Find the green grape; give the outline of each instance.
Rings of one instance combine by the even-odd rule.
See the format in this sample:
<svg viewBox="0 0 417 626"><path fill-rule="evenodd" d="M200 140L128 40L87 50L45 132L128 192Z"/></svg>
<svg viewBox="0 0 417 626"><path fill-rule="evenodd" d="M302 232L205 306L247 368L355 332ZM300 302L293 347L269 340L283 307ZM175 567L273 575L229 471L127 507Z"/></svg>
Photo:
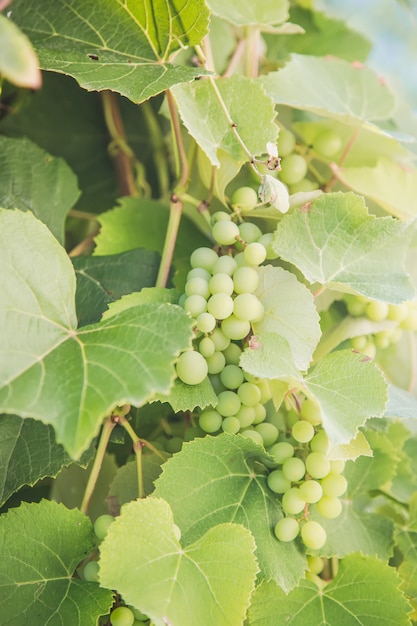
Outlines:
<svg viewBox="0 0 417 626"><path fill-rule="evenodd" d="M300 458L296 457L292 457L285 460L282 465L282 470L285 476L292 482L296 482L300 480L304 477L305 473L305 467L304 463Z"/></svg>
<svg viewBox="0 0 417 626"><path fill-rule="evenodd" d="M147 621L149 620L149 616L146 615L139 610L131 606L129 606L130 609L134 615L136 621L141 622Z"/></svg>
<svg viewBox="0 0 417 626"><path fill-rule="evenodd" d="M323 558L316 556L309 556L307 560L308 560L308 567L310 572L317 575L321 573L323 571L324 567L324 562Z"/></svg>
<svg viewBox="0 0 417 626"><path fill-rule="evenodd" d="M223 319L221 325L221 329L225 336L231 340L235 340L244 339L250 332L251 327L249 321L245 320L240 320L232 314L227 319Z"/></svg>
<svg viewBox="0 0 417 626"><path fill-rule="evenodd" d="M293 425L299 421L299 416L297 412L291 409L287 412L285 422L286 420L287 427L291 429L292 429Z"/></svg>
<svg viewBox="0 0 417 626"><path fill-rule="evenodd" d="M199 277L195 277L188 280L185 286L185 292L187 296L197 295L201 296L206 299L208 298L210 294L209 285L207 281L203 278Z"/></svg>
<svg viewBox="0 0 417 626"><path fill-rule="evenodd" d="M367 342L365 346L362 351L365 355L366 355L371 359L375 358L376 352L376 347L374 342L372 338L368 338Z"/></svg>
<svg viewBox="0 0 417 626"><path fill-rule="evenodd" d="M242 353L242 349L235 343L231 342L228 347L224 351L224 355L226 359L226 363L229 364L238 366L239 364L240 357Z"/></svg>
<svg viewBox="0 0 417 626"><path fill-rule="evenodd" d="M239 230L241 239L247 243L255 242L262 236L262 232L260 228L256 225L250 222L244 222L239 225Z"/></svg>
<svg viewBox="0 0 417 626"><path fill-rule="evenodd" d="M247 265L243 252L237 252L239 253L235 254L234 259L237 265L237 267L246 266L248 266Z"/></svg>
<svg viewBox="0 0 417 626"><path fill-rule="evenodd" d="M242 266L237 268L233 274L234 290L237 294L249 293L253 293L257 288L259 284L259 277L257 272L254 268L246 266Z"/></svg>
<svg viewBox="0 0 417 626"><path fill-rule="evenodd" d="M321 499L317 502L316 507L319 514L323 517L329 519L333 519L339 517L342 511L342 503L338 498L326 495L323 495Z"/></svg>
<svg viewBox="0 0 417 626"><path fill-rule="evenodd" d="M308 521L304 523L301 529L301 537L303 542L307 548L314 550L321 549L319 548L323 547L327 539L326 531L324 529L318 522L312 521Z"/></svg>
<svg viewBox="0 0 417 626"><path fill-rule="evenodd" d="M255 424L259 424L263 422L266 418L266 409L264 405L259 402L253 406L255 413L255 418L253 423Z"/></svg>
<svg viewBox="0 0 417 626"><path fill-rule="evenodd" d="M289 130L285 128L281 128L279 132L278 141L278 153L280 157L285 157L291 154L294 150L296 143L296 139L294 134Z"/></svg>
<svg viewBox="0 0 417 626"><path fill-rule="evenodd" d="M241 406L241 402L238 395L234 391L227 390L218 394L218 401L216 409L223 417L235 416L239 410Z"/></svg>
<svg viewBox="0 0 417 626"><path fill-rule="evenodd" d="M254 406L258 403L261 395L259 387L252 383L246 382L241 384L237 392L240 399L243 404L247 406Z"/></svg>
<svg viewBox="0 0 417 626"><path fill-rule="evenodd" d="M417 310L413 308L409 308L409 309L406 316L400 323L400 327L404 330L413 331L414 333L417 329Z"/></svg>
<svg viewBox="0 0 417 626"><path fill-rule="evenodd" d="M263 441L264 447L268 447L275 443L278 437L278 429L273 424L267 423L260 423L255 427L255 431L261 434Z"/></svg>
<svg viewBox="0 0 417 626"><path fill-rule="evenodd" d="M348 484L346 479L342 474L330 472L326 477L322 479L321 484L323 492L326 496L339 497L343 495L346 492Z"/></svg>
<svg viewBox="0 0 417 626"><path fill-rule="evenodd" d="M210 222L211 220L211 223L212 227L216 222L225 220L230 221L232 217L231 214L228 213L224 211L216 211L211 217Z"/></svg>
<svg viewBox="0 0 417 626"><path fill-rule="evenodd" d="M254 430L250 429L248 429L241 432L242 437L248 438L255 442L256 444L264 446L263 445L263 441L262 437L259 433Z"/></svg>
<svg viewBox="0 0 417 626"><path fill-rule="evenodd" d="M181 451L183 442L184 440L180 437L173 437L169 439L168 439L166 443L166 451L171 454L177 453L177 452Z"/></svg>
<svg viewBox="0 0 417 626"><path fill-rule="evenodd" d="M222 220L215 223L212 228L212 235L214 239L218 244L223 245L233 245L240 236L239 229L237 225L233 221Z"/></svg>
<svg viewBox="0 0 417 626"><path fill-rule="evenodd" d="M193 251L190 257L190 264L192 268L202 268L209 272L210 272L215 262L217 261L218 257L217 253L210 248L202 247Z"/></svg>
<svg viewBox="0 0 417 626"><path fill-rule="evenodd" d="M378 301L372 301L367 304L366 310L366 314L369 319L373 321L382 321L386 319L389 311L389 306L387 303Z"/></svg>
<svg viewBox="0 0 417 626"><path fill-rule="evenodd" d="M311 398L306 398L302 404L301 413L301 417L309 422L314 426L320 425L322 421L320 408L317 403L310 399Z"/></svg>
<svg viewBox="0 0 417 626"><path fill-rule="evenodd" d="M206 357L206 361L209 374L218 374L224 369L225 365L225 358L222 352L216 351L210 356Z"/></svg>
<svg viewBox="0 0 417 626"><path fill-rule="evenodd" d="M307 456L306 461L306 468L309 475L313 478L321 479L325 477L330 471L330 461L322 453L318 452L312 452Z"/></svg>
<svg viewBox="0 0 417 626"><path fill-rule="evenodd" d="M268 381L266 380L259 380L257 383L261 393L260 403L265 404L272 398L272 394L270 386Z"/></svg>
<svg viewBox="0 0 417 626"><path fill-rule="evenodd" d="M191 385L196 385L202 382L206 377L208 373L208 366L206 360L203 355L196 351L191 350L182 353L178 359L176 366L176 372L179 379L186 384Z"/></svg>
<svg viewBox="0 0 417 626"><path fill-rule="evenodd" d="M241 368L235 365L227 365L220 374L220 378L223 384L226 388L231 390L236 389L242 384L244 380L244 376L243 372Z"/></svg>
<svg viewBox="0 0 417 626"><path fill-rule="evenodd" d="M360 316L365 314L366 308L368 303L367 299L358 296L350 295L346 295L344 299L346 303L347 309L350 315L355 316Z"/></svg>
<svg viewBox="0 0 417 626"><path fill-rule="evenodd" d="M218 431L221 427L222 423L222 417L216 410L212 409L204 409L200 415L199 420L199 425L202 430L207 433L214 433Z"/></svg>
<svg viewBox="0 0 417 626"><path fill-rule="evenodd" d="M323 495L323 491L322 487L320 483L314 480L306 480L301 484L299 488L302 496L308 504L318 502Z"/></svg>
<svg viewBox="0 0 417 626"><path fill-rule="evenodd" d="M292 435L295 440L300 443L305 443L309 442L313 438L315 433L313 425L309 422L305 420L300 420L296 422L292 428Z"/></svg>
<svg viewBox="0 0 417 626"><path fill-rule="evenodd" d="M339 460L331 460L330 463L330 468L331 472L335 474L339 474L343 472L345 468L345 461L343 460L337 459Z"/></svg>
<svg viewBox="0 0 417 626"><path fill-rule="evenodd" d="M110 526L115 520L114 516L107 514L103 514L96 519L94 523L94 531L97 537L100 541L104 539L107 534L108 530Z"/></svg>
<svg viewBox="0 0 417 626"><path fill-rule="evenodd" d="M209 333L215 329L216 325L216 321L215 317L211 314L207 312L203 312L198 315L196 319L196 326L198 331L205 333Z"/></svg>
<svg viewBox="0 0 417 626"><path fill-rule="evenodd" d="M232 206L236 206L240 208L243 213L250 212L258 203L258 197L256 191L252 188L247 186L243 186L235 190L232 196L231 201Z"/></svg>
<svg viewBox="0 0 417 626"><path fill-rule="evenodd" d="M329 442L327 434L324 430L320 430L313 438L310 443L310 448L312 452L320 452L326 454L329 446Z"/></svg>
<svg viewBox="0 0 417 626"><path fill-rule="evenodd" d="M99 566L98 562L93 560L94 561L89 561L85 566L83 570L83 578L88 582L98 582L98 576Z"/></svg>
<svg viewBox="0 0 417 626"><path fill-rule="evenodd" d="M314 191L319 188L319 184L315 181L309 179L305 178L296 184L290 186L289 190L291 195L293 194L302 192L303 193Z"/></svg>
<svg viewBox="0 0 417 626"><path fill-rule="evenodd" d="M350 341L350 342L353 349L359 351L363 351L366 347L368 340L367 336L365 335L360 335L362 336L352 337Z"/></svg>
<svg viewBox="0 0 417 626"><path fill-rule="evenodd" d="M275 251L272 246L274 239L274 237L273 233L265 233L258 239L258 243L262 244L266 250L266 259L269 260L275 259L279 256L278 255Z"/></svg>
<svg viewBox="0 0 417 626"><path fill-rule="evenodd" d="M257 242L253 242L248 244L245 248L243 253L246 263L251 266L259 266L266 258L266 249L261 243Z"/></svg>
<svg viewBox="0 0 417 626"><path fill-rule="evenodd" d="M239 420L241 428L246 428L252 425L255 419L255 411L254 407L250 407L248 406L242 405L239 410L236 416Z"/></svg>
<svg viewBox="0 0 417 626"><path fill-rule="evenodd" d="M295 487L293 487L284 493L282 500L282 506L285 513L289 515L294 515L298 514L302 512L306 504L306 502L303 498L299 489Z"/></svg>
<svg viewBox="0 0 417 626"><path fill-rule="evenodd" d="M389 303L389 308L387 318L392 321L401 322L407 315L408 311L408 307L406 302L394 305Z"/></svg>
<svg viewBox="0 0 417 626"><path fill-rule="evenodd" d="M133 626L135 618L133 612L127 607L121 607L123 606L115 608L110 615L110 622L112 626Z"/></svg>
<svg viewBox="0 0 417 626"><path fill-rule="evenodd" d="M285 517L280 520L274 527L274 534L280 541L284 542L288 542L292 541L296 538L299 533L300 528L298 523L296 519L289 517Z"/></svg>
<svg viewBox="0 0 417 626"><path fill-rule="evenodd" d="M233 313L238 319L250 321L258 320L262 319L264 312L264 307L257 297L251 293L244 293L236 296L234 300Z"/></svg>
<svg viewBox="0 0 417 626"><path fill-rule="evenodd" d="M191 280L193 278L201 278L207 281L207 282L210 280L211 274L206 270L202 268L198 267L197 267L190 270L187 275L187 281Z"/></svg>
<svg viewBox="0 0 417 626"><path fill-rule="evenodd" d="M232 278L227 274L219 273L215 273L212 277L209 282L208 286L211 294L217 294L217 293L229 295L230 296L233 292L234 288L234 284Z"/></svg>
<svg viewBox="0 0 417 626"><path fill-rule="evenodd" d="M186 298L184 302L183 307L188 314L193 317L198 317L202 313L206 311L207 307L207 300L203 296L197 295L191 295Z"/></svg>
<svg viewBox="0 0 417 626"><path fill-rule="evenodd" d="M184 434L184 441L190 441L196 438L203 437L204 433L200 427L196 426L188 427Z"/></svg>
<svg viewBox="0 0 417 626"><path fill-rule="evenodd" d="M214 343L217 351L223 351L227 349L230 343L230 338L226 337L220 328L215 328L210 337Z"/></svg>
<svg viewBox="0 0 417 626"><path fill-rule="evenodd" d="M232 314L234 306L234 302L230 295L223 293L216 293L210 297L207 303L207 308L208 312L212 314L217 320L223 320L227 318Z"/></svg>
<svg viewBox="0 0 417 626"><path fill-rule="evenodd" d="M239 419L235 416L229 416L224 419L222 423L222 430L229 433L233 434L237 434L239 431L241 427Z"/></svg>
<svg viewBox="0 0 417 626"><path fill-rule="evenodd" d="M283 463L287 459L293 457L295 449L292 445L286 442L277 442L270 448L269 452L275 459L279 463Z"/></svg>
<svg viewBox="0 0 417 626"><path fill-rule="evenodd" d="M275 493L279 493L280 494L288 492L291 487L291 483L289 479L283 474L282 470L277 469L269 473L267 479L267 484L270 489Z"/></svg>
<svg viewBox="0 0 417 626"><path fill-rule="evenodd" d="M384 349L388 348L391 343L391 333L390 333L386 331L381 331L379 332L374 334L374 342L377 349Z"/></svg>
<svg viewBox="0 0 417 626"><path fill-rule="evenodd" d="M281 167L280 178L282 182L288 185L293 185L298 183L305 178L307 171L307 163L305 159L301 155L295 154L291 154L281 160Z"/></svg>
<svg viewBox="0 0 417 626"><path fill-rule="evenodd" d="M232 276L237 267L237 264L233 257L226 255L222 255L224 256L219 257L213 266L212 271L213 275L220 273L225 274Z"/></svg>
<svg viewBox="0 0 417 626"><path fill-rule="evenodd" d="M314 150L320 155L329 158L334 156L341 150L342 146L342 139L338 134L331 130L326 129L320 132L315 138L312 145Z"/></svg>

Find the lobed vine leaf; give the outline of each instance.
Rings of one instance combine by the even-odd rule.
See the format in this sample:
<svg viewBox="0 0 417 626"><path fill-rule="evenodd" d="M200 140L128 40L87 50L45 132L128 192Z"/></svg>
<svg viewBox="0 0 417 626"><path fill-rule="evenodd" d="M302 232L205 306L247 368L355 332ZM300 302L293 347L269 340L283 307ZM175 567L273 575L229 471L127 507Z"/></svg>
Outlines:
<svg viewBox="0 0 417 626"><path fill-rule="evenodd" d="M100 615L107 613L113 602L113 595L111 591L99 588L98 584L85 582L73 577L77 566L95 547L94 533L90 520L76 509L70 510L54 502L44 500L39 503L22 503L19 508L13 508L0 517L0 606L3 623L12 626L20 626L25 623L50 624L67 623L76 626L95 626Z"/></svg>
<svg viewBox="0 0 417 626"><path fill-rule="evenodd" d="M368 214L363 198L352 193L337 193L323 194L311 204L308 210L301 209L285 216L277 228L273 245L276 252L300 269L310 283L317 282L332 289L347 292L355 292L372 299L383 300L392 303L397 303L414 298L414 289L405 268L405 259L409 236L409 230L407 224L389 217L378 218Z"/></svg>
<svg viewBox="0 0 417 626"><path fill-rule="evenodd" d="M398 572L403 581L401 588L408 597L412 599L414 606L417 601L417 586L416 582L417 564L417 494L415 493L410 497L409 508L409 518L404 526L397 529L396 536L396 542L403 556L403 559L398 569Z"/></svg>
<svg viewBox="0 0 417 626"><path fill-rule="evenodd" d="M107 89L118 92L135 102L139 103L179 83L189 81L205 73L203 69L181 65L172 65L168 58L181 47L198 44L207 32L209 13L203 0L197 0L191 3L187 0L153 0L140 3L124 0L98 7L94 0L73 0L70 4L64 0L57 0L52 9L48 0L39 0L34 7L30 7L22 0L16 0L13 5L13 19L28 36L38 54L42 69L68 74L77 80L80 86L90 91Z"/></svg>
<svg viewBox="0 0 417 626"><path fill-rule="evenodd" d="M249 531L240 525L227 523L212 528L192 544L181 547L174 530L174 519L168 504L160 499L151 497L126 504L122 509L121 514L111 526L100 548L100 585L110 589L117 588L126 602L140 610L151 618L155 626L193 626L197 623L202 626L210 626L214 623L220 626L239 626L243 621L254 585L257 567L254 555L255 544ZM126 568L131 574L126 578Z"/></svg>
<svg viewBox="0 0 417 626"><path fill-rule="evenodd" d="M248 346L241 355L239 364L243 370L262 379L270 379L293 380L299 381L303 379L300 373L295 367L290 347L287 341L281 336L275 333L271 333L265 332L258 335L254 335L251 339Z"/></svg>
<svg viewBox="0 0 417 626"><path fill-rule="evenodd" d="M130 461L118 468L115 476L110 485L107 499L110 504L112 514L119 515L121 506L139 497L138 476L138 467L136 461ZM162 470L161 466L164 461L163 458L151 452L142 455L143 486L146 497L154 491L154 482L160 474Z"/></svg>
<svg viewBox="0 0 417 626"><path fill-rule="evenodd" d="M273 26L286 21L289 16L289 0L276 0L273 4L263 3L254 3L249 0L232 0L226 3L219 0L208 0L208 6L214 14L238 26L246 26L250 25L263 26Z"/></svg>
<svg viewBox="0 0 417 626"><path fill-rule="evenodd" d="M154 396L153 400L158 400L162 402L168 402L175 412L193 410L197 407L203 409L209 406L215 406L217 403L217 396L208 377L206 377L202 382L197 385L187 385L180 380L176 379L168 394L158 394Z"/></svg>
<svg viewBox="0 0 417 626"><path fill-rule="evenodd" d="M42 82L42 77L38 65L38 60L36 55L29 40L12 21L2 14L0 14L0 39L2 43L0 50L0 74L10 82L19 86L34 89L39 89Z"/></svg>

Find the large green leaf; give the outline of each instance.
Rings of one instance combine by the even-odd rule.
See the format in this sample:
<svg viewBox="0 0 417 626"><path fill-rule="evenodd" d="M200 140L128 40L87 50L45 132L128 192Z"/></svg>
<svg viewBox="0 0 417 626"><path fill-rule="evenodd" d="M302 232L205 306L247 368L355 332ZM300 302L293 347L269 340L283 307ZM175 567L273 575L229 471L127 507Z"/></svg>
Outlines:
<svg viewBox="0 0 417 626"><path fill-rule="evenodd" d="M276 626L281 623L290 626L304 626L324 624L328 626L399 626L409 626L408 614L411 607L399 589L400 580L396 571L381 560L356 554L351 554L341 561L337 575L329 584L322 589L310 581L302 581L300 585L287 595L272 582L265 583L258 588L253 597L249 615L249 626Z"/></svg>
<svg viewBox="0 0 417 626"><path fill-rule="evenodd" d="M136 461L130 461L118 468L115 476L110 485L107 500L113 513L119 515L121 505L139 498L138 475L138 467ZM164 461L162 457L150 452L146 452L142 457L143 486L145 495L148 496L154 489L154 482L162 471L161 465Z"/></svg>
<svg viewBox="0 0 417 626"><path fill-rule="evenodd" d="M222 524L211 529L191 545L182 548L175 533L173 516L168 504L160 499L148 498L126 504L122 509L121 514L111 526L105 539L100 546L100 569L99 576L101 585L110 589L115 588L121 593L125 601L150 616L155 626L164 626L168 623L172 626L213 626L239 626L243 621L254 585L257 568L256 560L253 553L255 548L254 540L248 530L237 524Z"/></svg>
<svg viewBox="0 0 417 626"><path fill-rule="evenodd" d="M250 25L267 26L273 26L281 23L287 20L289 16L289 0L276 0L272 3L254 2L251 0L229 0L225 2L221 0L208 0L208 5L214 14L221 17L238 26Z"/></svg>
<svg viewBox="0 0 417 626"><path fill-rule="evenodd" d="M112 592L99 588L98 584L85 582L73 577L76 567L96 546L91 521L76 509L70 511L62 505L45 500L37 504L23 503L18 509L12 509L0 519L0 606L3 624L10 626L22 626L26 624L70 624L76 626L96 626L99 616L108 612L112 604Z"/></svg>
<svg viewBox="0 0 417 626"><path fill-rule="evenodd" d="M64 244L64 229L67 212L74 206L79 196L76 177L68 166L62 159L51 156L26 138L16 139L0 137L0 207L12 209L31 210L35 216L45 223L56 237L60 243Z"/></svg>
<svg viewBox="0 0 417 626"><path fill-rule="evenodd" d="M275 333L270 333L266 332L253 336L240 358L239 365L247 372L262 379L298 380L302 380L301 374L295 367L290 347L287 341L281 336Z"/></svg>
<svg viewBox="0 0 417 626"><path fill-rule="evenodd" d="M20 86L34 89L38 89L41 85L42 79L40 71L38 67L38 59L28 39L16 26L13 22L4 15L0 14L0 74L12 83Z"/></svg>
<svg viewBox="0 0 417 626"><path fill-rule="evenodd" d="M23 0L16 0L13 5L13 19L29 37L38 53L42 69L60 72L73 76L83 88L97 91L108 89L118 92L135 102L141 102L179 83L189 81L205 72L201 69L168 63L170 55L180 47L198 44L207 32L209 11L202 0L191 2L187 0L158 0L139 2L125 0L97 5L94 0L73 0L70 4L64 0L56 0L53 7L48 0L39 0L35 6L30 6Z"/></svg>
<svg viewBox="0 0 417 626"><path fill-rule="evenodd" d="M398 572L403 580L402 589L407 595L412 598L415 604L417 600L417 508L417 493L414 493L410 500L409 507L409 518L406 525L402 528L398 528L396 535L396 542L403 555L403 559L399 568Z"/></svg>
<svg viewBox="0 0 417 626"><path fill-rule="evenodd" d="M278 496L270 491L266 483L266 473L259 470L259 463L273 461L258 445L245 438L224 433L216 437L207 436L184 444L181 453L174 456L164 464L162 473L155 484L155 495L163 498L171 505L175 521L181 529L185 546L194 542L212 527L225 522L241 523L253 533L257 547L256 555L258 559L262 578L273 578L287 591L293 587L301 577L305 568L305 559L294 543L281 543L274 536L273 529L278 520L283 516Z"/></svg>
<svg viewBox="0 0 417 626"><path fill-rule="evenodd" d="M192 411L197 407L203 409L208 406L215 406L217 403L217 396L208 377L206 377L199 385L187 385L177 378L168 395L164 394L158 394L153 398L162 402L169 402L175 412L184 411L188 410Z"/></svg>
<svg viewBox="0 0 417 626"><path fill-rule="evenodd" d="M363 198L352 193L323 194L311 204L308 210L300 209L284 217L277 228L273 247L277 253L300 269L310 283L317 282L337 291L356 292L370 298L395 303L414 298L414 289L405 268L405 263L409 234L407 224L389 217L377 218L368 213Z"/></svg>
<svg viewBox="0 0 417 626"><path fill-rule="evenodd" d="M158 392L168 393L174 375L173 360L190 343L190 320L183 310L173 305L143 305L126 310L98 324L84 327L77 333L75 310L75 273L65 252L44 225L28 212L2 210L0 214L0 259L5 269L0 278L3 297L1 304L1 326L9 331L1 336L2 359L0 363L0 411L39 419L54 426L58 440L74 458L78 457L97 433L103 418L116 404L128 402L139 406Z"/></svg>

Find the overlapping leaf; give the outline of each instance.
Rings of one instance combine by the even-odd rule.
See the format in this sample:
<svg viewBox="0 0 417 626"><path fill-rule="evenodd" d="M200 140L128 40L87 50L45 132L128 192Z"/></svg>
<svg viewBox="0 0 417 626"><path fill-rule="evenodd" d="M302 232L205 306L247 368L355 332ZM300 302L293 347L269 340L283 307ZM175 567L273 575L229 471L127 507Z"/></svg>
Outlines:
<svg viewBox="0 0 417 626"><path fill-rule="evenodd" d="M247 372L262 379L280 379L287 380L289 379L302 380L300 372L295 368L293 358L289 344L283 337L275 333L268 333L266 332L252 337L248 347L241 355L239 365Z"/></svg>
<svg viewBox="0 0 417 626"><path fill-rule="evenodd" d="M1 338L2 359L0 363L0 411L38 419L53 425L58 439L74 458L78 457L97 433L103 418L118 403L128 402L140 406L156 392L168 392L172 382L174 358L189 344L190 322L184 311L172 305L145 305L129 309L98 324L84 327L77 333L75 311L75 273L65 252L47 229L31 213L3 210L0 214L1 232L0 239L1 261L5 269L1 276L1 326L9 330Z"/></svg>
<svg viewBox="0 0 417 626"><path fill-rule="evenodd" d="M0 50L0 75L4 76L10 82L20 86L34 89L38 89L41 85L42 80L41 73L38 67L38 59L27 37L5 16L0 13L0 39L2 43Z"/></svg>
<svg viewBox="0 0 417 626"><path fill-rule="evenodd" d="M41 0L29 7L24 0L17 0L13 6L13 18L28 36L38 53L42 69L60 72L73 76L85 90L99 90L109 89L118 92L136 102L141 102L178 83L190 81L205 71L196 68L179 65L173 65L168 62L171 54L180 47L198 44L207 32L209 12L203 1L176 0L172 2L157 0L139 3L131 0L123 0L99 5L93 0L75 0L69 3L64 0L57 0L52 8L49 0Z"/></svg>
<svg viewBox="0 0 417 626"><path fill-rule="evenodd" d="M289 0L277 0L273 3L255 3L250 0L229 0L227 3L220 0L208 0L208 4L213 13L229 21L233 24L240 26L249 25L267 26L269 25L273 26L281 23L287 20L289 16Z"/></svg>

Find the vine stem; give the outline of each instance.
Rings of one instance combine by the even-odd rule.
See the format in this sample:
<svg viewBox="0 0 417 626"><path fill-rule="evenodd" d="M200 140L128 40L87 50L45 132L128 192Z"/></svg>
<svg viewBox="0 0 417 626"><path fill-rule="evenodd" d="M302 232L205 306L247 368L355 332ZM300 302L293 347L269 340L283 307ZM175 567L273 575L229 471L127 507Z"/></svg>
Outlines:
<svg viewBox="0 0 417 626"><path fill-rule="evenodd" d="M111 434L116 424L116 423L111 416L104 421L92 468L89 476L80 509L83 514L86 514L95 488L102 465L104 457Z"/></svg>
<svg viewBox="0 0 417 626"><path fill-rule="evenodd" d="M158 180L160 197L165 197L168 195L170 187L170 179L166 157L166 148L163 135L160 126L157 121L154 110L149 100L141 104L141 109L144 115L145 120L148 126L152 144L155 148L152 153L153 159Z"/></svg>
<svg viewBox="0 0 417 626"><path fill-rule="evenodd" d="M352 134L338 162L337 167L341 167L346 159L353 145L357 139L359 134L360 130L358 126ZM330 169L331 169L333 173L333 177L327 184L324 189L325 193L326 192L330 191L338 179L338 177L336 173L335 168L330 165Z"/></svg>
<svg viewBox="0 0 417 626"><path fill-rule="evenodd" d="M260 37L260 28L252 26L248 26L246 30L248 46L247 44L246 49L246 75L250 78L254 78L258 76L259 66Z"/></svg>

